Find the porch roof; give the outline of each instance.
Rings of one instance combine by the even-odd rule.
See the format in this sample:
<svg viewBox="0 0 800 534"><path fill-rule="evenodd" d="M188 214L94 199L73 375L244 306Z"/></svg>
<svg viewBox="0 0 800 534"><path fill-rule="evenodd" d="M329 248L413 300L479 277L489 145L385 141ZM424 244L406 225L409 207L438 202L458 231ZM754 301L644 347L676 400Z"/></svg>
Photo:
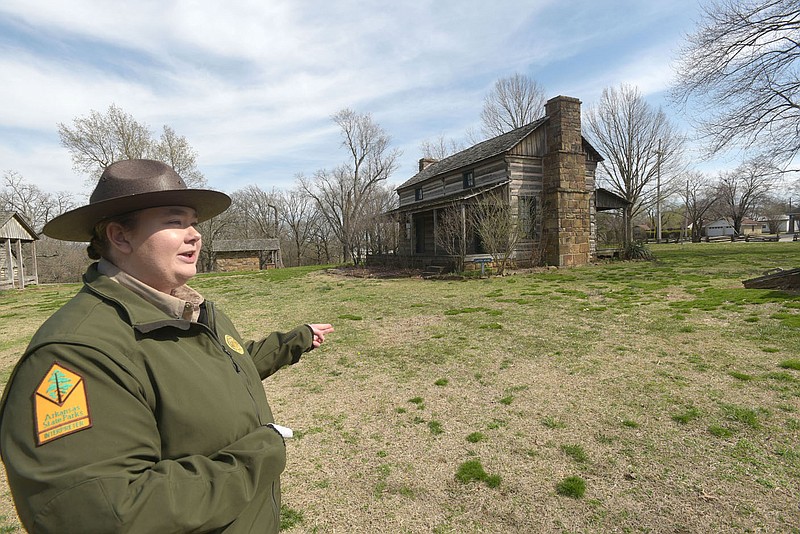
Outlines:
<svg viewBox="0 0 800 534"><path fill-rule="evenodd" d="M597 211L604 211L622 208L632 203L631 202L613 192L603 188L596 188L595 205Z"/></svg>

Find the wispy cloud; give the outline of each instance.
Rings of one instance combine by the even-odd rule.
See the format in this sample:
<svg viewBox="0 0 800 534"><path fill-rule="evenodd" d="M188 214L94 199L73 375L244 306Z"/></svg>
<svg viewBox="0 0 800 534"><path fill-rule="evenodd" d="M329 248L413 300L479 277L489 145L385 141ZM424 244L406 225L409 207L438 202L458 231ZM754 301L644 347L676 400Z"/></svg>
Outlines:
<svg viewBox="0 0 800 534"><path fill-rule="evenodd" d="M229 190L255 182L264 187L291 185L293 175L340 163L339 134L329 117L344 107L371 113L405 152L396 182L404 181L417 164L419 142L443 134L457 138L477 124L483 97L497 78L520 72L536 78L552 94L570 94L590 103L604 87L625 81L638 85L645 94L661 91L667 82L670 40L683 30L688 0L682 5L626 1L578 2L568 7L553 0L521 3L517 1L433 0L414 2L345 1L341 2L233 0L223 3L208 0L144 1L113 4L96 0L49 2L43 0L4 0L0 5L0 65L7 81L0 86L0 99L9 104L0 121L0 164L44 183L67 184L66 176L74 176L74 189L82 188L83 179L73 174L66 151L57 144L56 125L95 110L105 111L112 102L155 130L169 124L198 150L200 165L213 186Z"/></svg>

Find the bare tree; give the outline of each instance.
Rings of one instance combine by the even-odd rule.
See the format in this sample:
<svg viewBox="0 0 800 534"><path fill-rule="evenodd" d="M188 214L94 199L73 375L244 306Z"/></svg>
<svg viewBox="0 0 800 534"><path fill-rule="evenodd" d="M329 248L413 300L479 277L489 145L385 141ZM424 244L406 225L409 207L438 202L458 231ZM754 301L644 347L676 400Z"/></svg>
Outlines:
<svg viewBox="0 0 800 534"><path fill-rule="evenodd" d="M471 222L485 248L492 257L497 269L497 273L502 275L522 235L521 229L514 219L511 208L505 198L506 192L493 191L480 196L468 212L471 218Z"/></svg>
<svg viewBox="0 0 800 534"><path fill-rule="evenodd" d="M240 237L255 237L259 238L268 237L279 237L279 218L277 205L279 201L279 195L276 191L266 192L256 185L251 185L231 193L233 218L230 223L237 223L233 226L229 227L229 231L233 231Z"/></svg>
<svg viewBox="0 0 800 534"><path fill-rule="evenodd" d="M699 242L702 235L703 222L706 216L715 206L718 200L716 188L710 181L707 176L699 172L690 172L685 175L685 188L681 189L680 193L685 205L687 220L687 225L691 226L691 238L693 242Z"/></svg>
<svg viewBox="0 0 800 534"><path fill-rule="evenodd" d="M168 164L181 176L189 187L200 188L206 187L207 183L205 176L197 169L197 152L189 143L186 137L177 135L171 127L165 125L158 141L153 143L151 150L151 157Z"/></svg>
<svg viewBox="0 0 800 534"><path fill-rule="evenodd" d="M82 275L91 261L86 252L86 244L58 240L40 235L41 239L36 244L38 274L40 283L62 283L79 282Z"/></svg>
<svg viewBox="0 0 800 534"><path fill-rule="evenodd" d="M294 261L295 265L302 265L307 250L311 247L318 220L318 215L314 208L314 202L312 198L299 188L295 188L288 191L281 193L279 202L280 208L280 219L285 231L286 236L292 245Z"/></svg>
<svg viewBox="0 0 800 534"><path fill-rule="evenodd" d="M74 199L72 194L67 192L47 193L35 185L28 183L17 171L7 171L3 178L3 184L0 190L0 211L13 211L21 214L37 232L41 231L46 222L74 207ZM55 240L42 235L36 246L36 251L39 281L45 283L79 281L89 261L85 251L85 245Z"/></svg>
<svg viewBox="0 0 800 534"><path fill-rule="evenodd" d="M471 220L466 216L464 204L453 203L449 206L439 211L437 215L437 231L435 238L437 246L441 248L453 259L455 272L460 272L464 270L464 263L469 244L466 236L472 233L470 226Z"/></svg>
<svg viewBox="0 0 800 534"><path fill-rule="evenodd" d="M320 215L315 221L311 244L313 251L312 258L314 264L329 264L341 259L338 254L331 250L335 247L337 239L331 227L325 223L324 219Z"/></svg>
<svg viewBox="0 0 800 534"><path fill-rule="evenodd" d="M587 111L585 125L585 135L606 159L599 165L602 172L600 178L606 180L610 189L630 202L624 209L625 225L624 245L628 246L633 240L633 219L648 207L662 200L675 191L672 182L682 169L683 159L684 139L675 129L661 109L655 110L645 101L637 88L623 84L618 88L605 88L596 106Z"/></svg>
<svg viewBox="0 0 800 534"><path fill-rule="evenodd" d="M758 209L759 218L763 220L767 223L770 233L778 234L781 228L781 224L789 212L789 207L787 201L773 194L767 194L762 200Z"/></svg>
<svg viewBox="0 0 800 534"><path fill-rule="evenodd" d="M746 217L754 216L755 210L768 194L776 183L779 172L768 160L758 159L743 162L738 168L730 172L720 173L717 185L717 195L719 199L718 212L721 216L730 220L736 234L740 234L742 221Z"/></svg>
<svg viewBox="0 0 800 534"><path fill-rule="evenodd" d="M58 130L62 145L70 151L75 170L90 176L90 180L97 178L104 168L117 160L147 157L151 135L147 126L140 123L113 103L105 114L92 109L87 117L76 117L71 128L63 123L58 123Z"/></svg>
<svg viewBox="0 0 800 534"><path fill-rule="evenodd" d="M176 135L173 129L166 125L159 140L154 139L148 126L137 121L134 117L112 103L105 114L91 110L88 116L74 118L71 128L63 123L58 123L58 130L62 145L70 152L75 170L87 175L87 183L94 184L107 166L116 161L126 159L147 158L160 160L174 167L190 187L201 187L205 185L205 178L196 166L196 153L191 147L185 137Z"/></svg>
<svg viewBox="0 0 800 534"><path fill-rule="evenodd" d="M36 231L40 231L47 221L74 207L74 199L72 194L67 192L48 193L43 191L36 185L26 182L20 173L13 171L5 171L3 178L3 186L0 190L0 210L17 212L23 215Z"/></svg>
<svg viewBox="0 0 800 534"><path fill-rule="evenodd" d="M791 163L800 150L800 76L800 11L796 0L718 0L706 4L701 21L680 52L680 60L677 66L677 82L671 94L675 101L688 106L688 110L708 144L708 152L712 155L736 146L753 152L751 156L769 156L784 164Z"/></svg>
<svg viewBox="0 0 800 534"><path fill-rule="evenodd" d="M386 254L397 249L399 241L398 226L394 218L386 214L398 206L399 200L393 188L381 183L375 189L368 199L365 209L365 216L361 220L364 229L359 233L364 237L358 249L367 253L380 254Z"/></svg>
<svg viewBox="0 0 800 534"><path fill-rule="evenodd" d="M199 257L198 266L199 270L203 272L209 272L213 270L215 260L214 243L217 239L222 239L226 238L229 227L233 226L231 222L235 216L232 210L229 209L216 217L211 218L199 224L198 229L202 237L202 246Z"/></svg>
<svg viewBox="0 0 800 534"><path fill-rule="evenodd" d="M482 131L486 138L494 137L528 124L541 116L546 100L544 89L534 80L519 73L496 81L492 90L485 96L483 108L481 113Z"/></svg>
<svg viewBox="0 0 800 534"><path fill-rule="evenodd" d="M453 139L446 139L442 133L435 140L424 140L420 145L420 151L423 158L437 160L441 160L462 150L465 148L463 144Z"/></svg>
<svg viewBox="0 0 800 534"><path fill-rule="evenodd" d="M341 244L342 256L346 261L356 262L360 253L357 243L362 221L367 215L368 201L380 182L386 180L395 169L400 152L396 149L390 149L391 138L372 118L370 114L359 114L347 108L334 115L333 120L340 128L343 139L342 144L349 156L349 161L331 170L318 170L311 181L299 176L300 187L314 199L321 215Z"/></svg>

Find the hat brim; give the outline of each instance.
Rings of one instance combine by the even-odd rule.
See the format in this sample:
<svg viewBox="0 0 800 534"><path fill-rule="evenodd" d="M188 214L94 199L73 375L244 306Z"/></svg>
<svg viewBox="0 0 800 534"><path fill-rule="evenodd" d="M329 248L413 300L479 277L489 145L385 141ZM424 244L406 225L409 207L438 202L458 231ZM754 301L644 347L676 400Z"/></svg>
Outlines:
<svg viewBox="0 0 800 534"><path fill-rule="evenodd" d="M148 208L166 206L185 206L193 208L197 212L198 222L203 222L225 211L231 205L231 197L218 191L199 189L184 189L182 190L157 191L114 198L90 204L67 212L54 218L45 225L42 232L50 238L67 241L87 242L92 239L94 226L102 220L117 215Z"/></svg>

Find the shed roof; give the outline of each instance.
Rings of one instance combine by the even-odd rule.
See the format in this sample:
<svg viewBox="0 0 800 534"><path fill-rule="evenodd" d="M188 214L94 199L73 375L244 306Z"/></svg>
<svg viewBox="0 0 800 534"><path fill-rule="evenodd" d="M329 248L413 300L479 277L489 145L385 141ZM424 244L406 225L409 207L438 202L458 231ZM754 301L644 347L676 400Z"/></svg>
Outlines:
<svg viewBox="0 0 800 534"><path fill-rule="evenodd" d="M231 252L280 250L279 240L276 238L262 238L260 239L233 239L215 240L212 245L213 252Z"/></svg>
<svg viewBox="0 0 800 534"><path fill-rule="evenodd" d="M0 211L0 238L13 239L19 239L32 241L40 239L38 235L28 222L24 216L17 212L11 211Z"/></svg>

